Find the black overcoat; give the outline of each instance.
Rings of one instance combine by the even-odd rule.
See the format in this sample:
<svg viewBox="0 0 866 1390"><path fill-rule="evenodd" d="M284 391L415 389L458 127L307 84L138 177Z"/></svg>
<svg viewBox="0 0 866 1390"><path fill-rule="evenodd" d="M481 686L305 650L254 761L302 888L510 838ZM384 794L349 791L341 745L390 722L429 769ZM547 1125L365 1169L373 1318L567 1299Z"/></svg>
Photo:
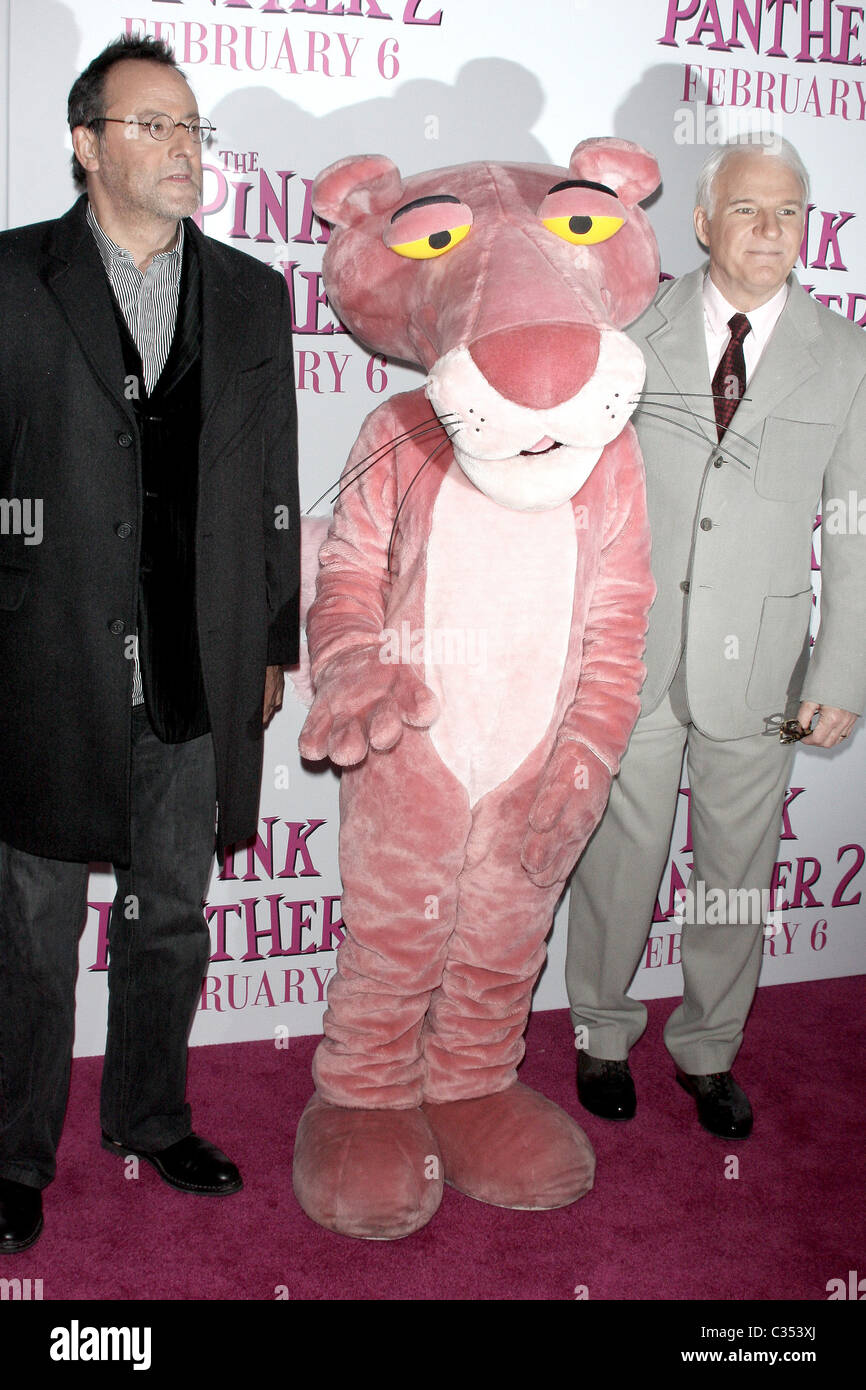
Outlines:
<svg viewBox="0 0 866 1390"><path fill-rule="evenodd" d="M136 630L141 516L139 441L106 272L86 220L86 195L64 217L0 235L0 839L28 852L64 860L128 863L131 682L130 635ZM291 664L297 659L299 554L295 399L289 300L284 278L250 256L211 240L187 219L185 229L198 248L202 281L202 375L198 505L195 543L196 607L203 675L216 759L220 848L255 832L261 771L263 688L267 663Z"/></svg>

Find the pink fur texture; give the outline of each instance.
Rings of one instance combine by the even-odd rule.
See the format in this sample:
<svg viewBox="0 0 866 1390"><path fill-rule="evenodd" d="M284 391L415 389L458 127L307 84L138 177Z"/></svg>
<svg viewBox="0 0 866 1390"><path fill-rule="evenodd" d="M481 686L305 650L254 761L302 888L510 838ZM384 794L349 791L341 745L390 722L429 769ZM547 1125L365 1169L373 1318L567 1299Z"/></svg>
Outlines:
<svg viewBox="0 0 866 1390"><path fill-rule="evenodd" d="M301 562L300 619L302 635L298 665L287 669L295 694L308 707L312 705L314 694L308 648L304 634L307 615L315 597L316 578L318 573L318 554L327 534L330 519L321 517L303 517L301 528Z"/></svg>
<svg viewBox="0 0 866 1390"><path fill-rule="evenodd" d="M347 465L307 624L316 698L299 740L303 756L342 765L340 856L346 928L314 1066L316 1091L295 1144L294 1190L309 1216L332 1229L367 1238L397 1238L431 1220L445 1180L485 1202L540 1209L577 1200L591 1186L595 1160L587 1139L569 1116L516 1082L525 1026L556 900L601 814L637 714L647 613L653 597L642 463L629 417L643 382L643 361L622 330L651 300L659 274L655 242L639 203L659 181L653 157L623 140L589 140L576 147L568 168L477 163L404 179L383 155L342 160L319 176L313 194L318 213L336 225L325 258L326 291L349 328L376 350L420 362L429 370L425 388L388 400L367 419Z"/></svg>

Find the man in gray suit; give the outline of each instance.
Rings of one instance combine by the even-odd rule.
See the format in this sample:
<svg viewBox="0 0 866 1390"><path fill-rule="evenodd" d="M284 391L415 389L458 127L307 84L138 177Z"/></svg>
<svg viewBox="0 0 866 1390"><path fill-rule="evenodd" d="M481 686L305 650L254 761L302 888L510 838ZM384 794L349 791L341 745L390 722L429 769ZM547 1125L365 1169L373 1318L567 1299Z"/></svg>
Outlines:
<svg viewBox="0 0 866 1390"><path fill-rule="evenodd" d="M780 741L780 724L795 717L808 745L830 749L849 735L866 697L866 536L823 524L821 626L809 661L812 533L817 511L839 516L838 499L866 495L866 338L856 327L811 299L791 274L802 240L809 177L789 143L761 136L716 149L700 174L694 219L697 236L709 250L709 265L662 287L654 303L630 331L647 359L647 382L635 422L645 460L657 596L651 611L641 712L605 814L572 879L566 974L578 1045L578 1092L584 1107L607 1118L630 1118L637 1104L627 1056L646 1026L646 1009L626 994L643 950L669 848L685 750L688 764L694 865L682 923L683 1002L669 1018L664 1035L681 1084L695 1099L703 1127L727 1138L743 1138L752 1130L752 1107L730 1072L758 980L767 905L794 745Z"/></svg>

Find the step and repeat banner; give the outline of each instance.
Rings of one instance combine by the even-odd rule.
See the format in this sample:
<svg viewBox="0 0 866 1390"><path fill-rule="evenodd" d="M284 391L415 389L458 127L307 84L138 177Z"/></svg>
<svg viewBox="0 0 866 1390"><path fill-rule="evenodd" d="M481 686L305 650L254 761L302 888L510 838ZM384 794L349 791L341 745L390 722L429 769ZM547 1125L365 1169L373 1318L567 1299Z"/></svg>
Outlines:
<svg viewBox="0 0 866 1390"><path fill-rule="evenodd" d="M9 227L60 215L74 200L65 117L67 92L78 72L118 33L159 35L169 42L217 133L206 153L202 230L273 266L288 284L293 305L299 408L302 506L323 517L329 504L315 501L337 479L363 418L388 394L421 384L420 374L368 354L342 330L324 296L320 270L327 233L312 213L310 191L315 173L340 156L363 152L385 152L406 172L484 158L566 163L574 144L589 136L613 134L643 143L660 159L664 185L648 204L666 275L680 275L702 261L691 223L695 173L712 146L743 130L772 129L795 142L812 174L812 197L797 275L815 298L862 326L866 323L866 187L862 176L866 110L866 26L863 7L818 0L412 0L0 0L0 20L9 50L0 93L8 134L0 171ZM292 688L267 734L258 837L215 867L207 904L213 951L192 1038L199 1044L318 1032L342 931L337 853L338 781L333 771L302 769L295 746L305 707ZM860 729L841 751L798 750L787 799L776 877L776 913L766 937L762 985L866 971L864 787L866 736ZM676 898L690 870L689 795L685 774L671 854L656 904L652 932L631 992L644 998L677 995L681 986ZM97 865L81 949L76 1052L102 1052L105 1020L106 929L114 878ZM563 1007L564 904L560 905L534 1007ZM866 528L853 496L845 524ZM817 535L813 567L818 596L820 555Z"/></svg>

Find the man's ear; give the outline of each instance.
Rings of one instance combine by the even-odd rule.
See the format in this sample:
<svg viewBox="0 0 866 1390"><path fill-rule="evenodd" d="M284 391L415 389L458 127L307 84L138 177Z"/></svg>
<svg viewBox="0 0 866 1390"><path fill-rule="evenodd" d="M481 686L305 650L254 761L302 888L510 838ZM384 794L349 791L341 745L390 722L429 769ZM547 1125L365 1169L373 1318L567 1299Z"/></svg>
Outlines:
<svg viewBox="0 0 866 1390"><path fill-rule="evenodd" d="M701 244L705 247L709 247L709 234L708 232L709 220L706 209L701 206L697 206L694 210L693 218L696 235Z"/></svg>
<svg viewBox="0 0 866 1390"><path fill-rule="evenodd" d="M77 126L71 131L73 149L80 165L88 172L92 172L98 169L99 142L96 134L92 127L84 126Z"/></svg>

